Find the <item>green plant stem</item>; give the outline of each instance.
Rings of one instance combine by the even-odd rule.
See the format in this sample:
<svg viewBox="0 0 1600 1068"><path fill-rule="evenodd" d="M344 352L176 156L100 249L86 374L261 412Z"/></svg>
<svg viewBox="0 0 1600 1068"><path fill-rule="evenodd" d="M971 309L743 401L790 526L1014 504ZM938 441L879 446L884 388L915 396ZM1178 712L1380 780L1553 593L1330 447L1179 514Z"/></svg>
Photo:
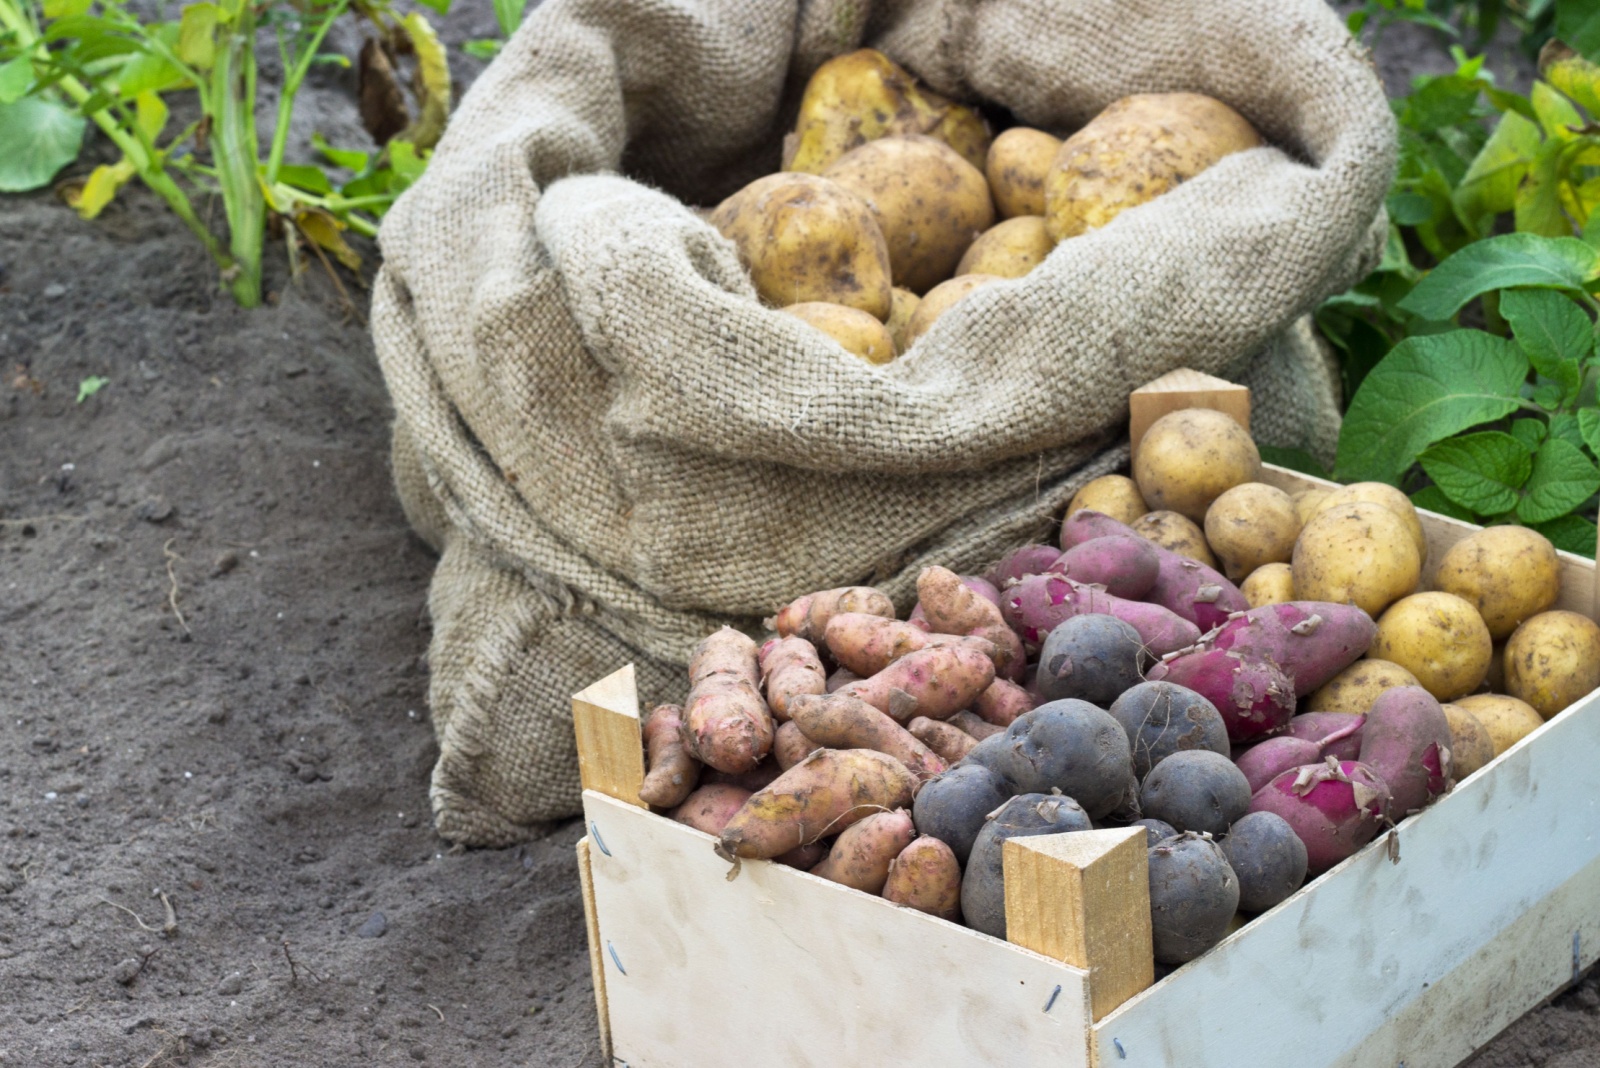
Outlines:
<svg viewBox="0 0 1600 1068"><path fill-rule="evenodd" d="M339 0L323 19L292 69L285 61L285 76L279 97L274 129L265 172L265 182L269 187L276 183L286 148L295 97L323 40L335 20L347 7L349 0Z"/></svg>
<svg viewBox="0 0 1600 1068"><path fill-rule="evenodd" d="M213 154L230 229L230 244L235 271L229 287L238 305L248 308L259 305L261 297L261 270L265 223L265 203L259 176L258 145L252 105L255 98L256 66L254 47L256 20L254 9L244 3L233 21L219 28L219 37L211 83L211 102L215 119L212 135Z"/></svg>

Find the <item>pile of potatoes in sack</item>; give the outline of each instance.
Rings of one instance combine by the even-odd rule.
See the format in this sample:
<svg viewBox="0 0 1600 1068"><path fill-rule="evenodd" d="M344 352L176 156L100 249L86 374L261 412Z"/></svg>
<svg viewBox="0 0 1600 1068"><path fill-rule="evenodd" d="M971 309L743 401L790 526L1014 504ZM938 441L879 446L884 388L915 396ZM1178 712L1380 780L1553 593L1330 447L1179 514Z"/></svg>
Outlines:
<svg viewBox="0 0 1600 1068"><path fill-rule="evenodd" d="M783 170L740 189L710 213L709 222L734 243L762 301L807 321L871 364L890 363L968 292L995 281L1022 276L1043 261L1058 242L1105 225L1121 212L1153 199L1231 153L1260 145L1262 139L1246 120L1221 101L1195 93L1145 94L1116 101L1065 141L1041 130L1015 126L992 139L982 114L929 92L879 51L864 49L825 62L807 83L794 133L786 139Z"/></svg>
<svg viewBox="0 0 1600 1068"><path fill-rule="evenodd" d="M1267 910L1483 765L1600 683L1600 626L1576 613L1550 610L1559 593L1559 558L1547 538L1519 526L1490 527L1457 543L1440 560L1434 590L1418 592L1427 545L1414 506L1395 488L1373 482L1291 495L1261 482L1260 456L1247 431L1223 413L1194 408L1158 419L1140 445L1130 478L1113 474L1087 484L1069 507L1058 544L1019 547L978 578L931 566L918 579L919 602L904 622L883 593L863 586L806 594L778 611L765 645L726 627L695 648L685 705L654 708L643 727L650 767L640 797L716 838L724 857L774 860L1002 938L1006 933L1001 844L1010 837L1134 825L1146 827L1155 960L1168 966L1192 959L1220 940L1245 915Z"/></svg>

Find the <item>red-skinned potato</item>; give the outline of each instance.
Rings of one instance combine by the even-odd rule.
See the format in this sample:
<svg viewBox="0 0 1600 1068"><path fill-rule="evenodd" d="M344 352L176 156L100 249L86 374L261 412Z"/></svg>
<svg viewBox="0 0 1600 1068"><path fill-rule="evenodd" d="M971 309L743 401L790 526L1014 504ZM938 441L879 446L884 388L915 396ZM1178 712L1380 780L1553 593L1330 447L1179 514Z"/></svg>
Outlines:
<svg viewBox="0 0 1600 1068"><path fill-rule="evenodd" d="M859 821L841 833L826 857L810 870L811 874L872 894L882 893L893 861L910 844L915 832L910 814L904 808L891 812L879 812Z"/></svg>
<svg viewBox="0 0 1600 1068"><path fill-rule="evenodd" d="M885 754L865 749L840 750L821 749L781 775L774 783L751 797L722 830L720 850L726 857L771 858L838 832L875 812L906 807L911 803L917 780L901 762Z"/></svg>
<svg viewBox="0 0 1600 1068"><path fill-rule="evenodd" d="M939 839L923 835L906 846L892 863L883 890L883 896L888 900L950 921L959 922L960 914L961 867L950 847Z"/></svg>

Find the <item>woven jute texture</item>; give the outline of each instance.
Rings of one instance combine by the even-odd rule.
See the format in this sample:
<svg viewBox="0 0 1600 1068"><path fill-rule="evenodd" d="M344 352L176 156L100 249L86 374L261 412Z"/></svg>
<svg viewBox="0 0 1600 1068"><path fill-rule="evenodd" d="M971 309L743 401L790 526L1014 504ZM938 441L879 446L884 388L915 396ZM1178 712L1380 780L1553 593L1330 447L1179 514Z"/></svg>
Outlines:
<svg viewBox="0 0 1600 1068"><path fill-rule="evenodd" d="M396 412L393 466L401 498L416 529L443 554L432 586L431 705L441 749L431 793L439 833L472 845L506 844L579 807L569 695L629 660L637 664L644 701L682 697L684 659L695 640L725 621L752 629L788 598L813 589L874 582L904 605L925 563L975 571L1014 544L1040 537L1079 484L1120 464L1128 391L1181 365L1255 386L1258 438L1328 457L1337 431L1337 380L1305 317L1319 301L1363 276L1380 252L1395 139L1390 111L1369 62L1322 0L546 0L467 95L425 174L386 217L372 322ZM811 326L761 305L731 246L692 211L775 169L805 79L826 58L865 44L882 49L943 94L1008 109L1020 122L1066 133L1131 92L1202 91L1232 104L1274 146L1237 154L1102 230L1064 242L1031 274L972 293L902 358L882 369L849 357Z"/></svg>

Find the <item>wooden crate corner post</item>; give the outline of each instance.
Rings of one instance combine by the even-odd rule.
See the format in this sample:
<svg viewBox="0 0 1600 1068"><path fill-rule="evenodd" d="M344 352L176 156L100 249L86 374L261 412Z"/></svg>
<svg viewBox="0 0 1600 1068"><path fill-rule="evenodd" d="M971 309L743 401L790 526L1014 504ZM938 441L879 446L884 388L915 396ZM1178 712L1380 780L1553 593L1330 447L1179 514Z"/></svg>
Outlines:
<svg viewBox="0 0 1600 1068"><path fill-rule="evenodd" d="M1150 426L1163 416L1175 411L1193 408L1206 408L1220 411L1238 421L1247 431L1250 427L1251 407L1250 389L1244 386L1186 368L1179 368L1133 391L1129 396L1130 444L1134 455Z"/></svg>
<svg viewBox="0 0 1600 1068"><path fill-rule="evenodd" d="M1154 983L1153 941L1149 897L1146 829L1136 827L1012 838L1003 845L1003 871L1008 941L1089 972L1089 997L1094 1022Z"/></svg>

